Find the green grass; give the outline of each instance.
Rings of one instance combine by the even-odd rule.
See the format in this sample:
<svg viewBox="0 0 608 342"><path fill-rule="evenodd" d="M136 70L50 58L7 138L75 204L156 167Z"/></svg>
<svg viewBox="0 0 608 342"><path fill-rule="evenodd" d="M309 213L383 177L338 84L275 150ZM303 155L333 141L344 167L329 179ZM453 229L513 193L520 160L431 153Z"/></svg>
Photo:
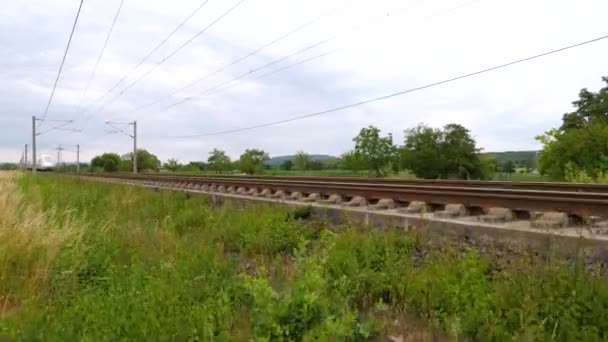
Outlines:
<svg viewBox="0 0 608 342"><path fill-rule="evenodd" d="M0 178L0 334L19 340L95 341L112 340L327 340L364 340L409 332L427 340L431 335L471 340L600 340L608 338L608 284L599 275L585 271L581 266L554 259L547 263L531 257L510 258L505 268L496 268L503 260L486 260L472 250L430 247L420 235L392 231L380 232L362 227L341 227L338 233L327 230L323 222L303 221L304 213L268 206L256 206L245 209L210 206L203 197L171 192L155 192L133 187L87 182L51 176L22 176L16 181Z"/></svg>
<svg viewBox="0 0 608 342"><path fill-rule="evenodd" d="M535 173L513 173L509 174L505 173L496 173L494 176L494 180L499 181L510 181L519 182L523 181L538 182L551 182L552 180L547 177L544 177L539 174Z"/></svg>

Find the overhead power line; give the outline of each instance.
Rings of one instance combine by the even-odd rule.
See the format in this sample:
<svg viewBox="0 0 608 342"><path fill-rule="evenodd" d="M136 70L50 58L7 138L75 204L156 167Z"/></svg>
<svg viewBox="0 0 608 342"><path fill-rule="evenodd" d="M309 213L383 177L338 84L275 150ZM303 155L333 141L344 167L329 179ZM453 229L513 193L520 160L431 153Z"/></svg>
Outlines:
<svg viewBox="0 0 608 342"><path fill-rule="evenodd" d="M103 107L108 104L114 102L117 98L121 96L127 91L138 83L153 72L159 67L188 45L197 38L234 10L246 0L241 0L233 6L189 39L168 55L161 60L154 66L124 88L113 98L107 103Z"/></svg>
<svg viewBox="0 0 608 342"><path fill-rule="evenodd" d="M184 48L218 22L226 16L246 0L241 0L209 24L204 28L189 39L155 65L154 67L142 75L137 79L131 83L120 92L121 95L151 73L157 68Z"/></svg>
<svg viewBox="0 0 608 342"><path fill-rule="evenodd" d="M323 111L308 114L294 117L287 119L269 122L256 125L221 131L208 133L177 136L167 136L164 138L186 138L201 137L225 134L234 133L242 131L272 126L294 121L322 115L362 105L414 92L471 77L499 69L525 62L546 56L589 44L597 42L608 38L608 34L601 37L557 49L503 64L489 68L451 78L421 86L371 99L350 104Z"/></svg>
<svg viewBox="0 0 608 342"><path fill-rule="evenodd" d="M209 0L205 0L184 20L168 35L145 56L126 74L111 88L107 91L109 92L113 91L117 87L127 78L134 72L144 63L163 45L178 31L195 15L207 4Z"/></svg>
<svg viewBox="0 0 608 342"><path fill-rule="evenodd" d="M81 0L75 19L73 25L69 38L60 66L57 76L55 80L53 88L42 117L39 122L39 126L43 123L46 117L53 98L56 90L57 84L60 78L61 74L70 46L72 39L78 20L84 0Z"/></svg>
<svg viewBox="0 0 608 342"><path fill-rule="evenodd" d="M339 50L333 50L317 55L289 64L285 66L259 75L250 79L252 81L258 80L272 75L281 72L285 71L294 67L326 56L334 53ZM227 86L208 93L210 95L217 94L239 85L242 81L237 82Z"/></svg>
<svg viewBox="0 0 608 342"><path fill-rule="evenodd" d="M288 55L272 61L266 64L252 70L246 72L238 76L213 87L205 89L200 93L196 96L201 96L211 91L213 91L229 83L236 81L256 72L281 62L289 58L315 48L327 42L327 39L308 46L298 51ZM193 96L182 98L182 99L168 106L167 109L185 103L196 98Z"/></svg>
<svg viewBox="0 0 608 342"><path fill-rule="evenodd" d="M157 104L177 93L180 92L221 72L232 66L237 64L248 58L277 43L296 33L320 20L324 16L320 16L303 24L275 39L252 51L247 54L236 59L226 64L212 72L188 84L169 93L169 94L154 101L143 105L133 110L132 112L136 112L140 110Z"/></svg>
<svg viewBox="0 0 608 342"><path fill-rule="evenodd" d="M58 130L62 130L64 127L69 125L73 123L73 120L53 120L53 122L62 122L62 123L53 127L46 129L46 130L35 133L37 136L51 131Z"/></svg>
<svg viewBox="0 0 608 342"><path fill-rule="evenodd" d="M98 56L95 64L91 74L88 80L82 96L84 100L89 89L90 85L94 78L99 64L102 58L110 38L114 29L116 23L121 11L123 5L125 0L121 0L117 11L114 17L111 25L109 30L107 34L102 48Z"/></svg>
<svg viewBox="0 0 608 342"><path fill-rule="evenodd" d="M205 0L192 12L171 32L158 44L151 50L129 71L115 84L109 89L105 93L98 101L99 102L103 101L107 96L130 76L142 65L162 46L177 32L193 17L207 4L209 0ZM102 104L97 111L101 111L106 104Z"/></svg>
<svg viewBox="0 0 608 342"><path fill-rule="evenodd" d="M247 76L298 55L336 39L341 35L347 32L360 29L366 26L389 17L402 13L413 6L408 6L387 13L380 16L376 16L370 20L363 23L342 29L341 31L328 38L319 41L303 49L270 62L255 69L242 74L216 86L208 88L196 96L201 96L210 93L216 92L226 85L235 81L242 79ZM431 17L440 13L452 11L480 1L482 0L474 0L467 3L434 13ZM187 96L173 103L165 108L168 109L192 100L195 99L195 96ZM309 58L306 62L319 58L330 53L326 53L314 58ZM304 63L305 62L297 62L292 65L293 66ZM289 67L285 68L282 68L281 72L290 68ZM224 88L231 88L233 85ZM185 87L180 90L186 89ZM173 95L174 93L169 94Z"/></svg>
<svg viewBox="0 0 608 342"><path fill-rule="evenodd" d="M335 49L330 51L317 55L298 61L289 64L280 68L272 70L254 77L249 80L254 81L288 70L292 68L312 61L329 55L344 49ZM213 90L208 93L208 95L212 95L217 94L242 84L243 80L239 80L236 82L224 87L214 87ZM454 7L448 9L434 14L428 17L423 19L428 19L438 14L443 12L447 12L462 8L471 4L481 1L482 0L476 0ZM394 15L404 11L406 9L401 9L388 14L389 15ZM230 81L225 83L231 83ZM297 55L297 53L293 55Z"/></svg>

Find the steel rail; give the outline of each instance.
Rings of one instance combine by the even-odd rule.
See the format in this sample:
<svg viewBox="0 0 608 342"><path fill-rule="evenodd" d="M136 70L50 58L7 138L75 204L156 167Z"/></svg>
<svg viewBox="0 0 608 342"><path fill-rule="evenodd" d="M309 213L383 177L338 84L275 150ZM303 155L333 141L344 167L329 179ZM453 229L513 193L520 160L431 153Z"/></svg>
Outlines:
<svg viewBox="0 0 608 342"><path fill-rule="evenodd" d="M90 176L129 180L175 183L217 185L252 188L260 190L267 189L273 191L300 192L304 194L318 193L324 196L338 194L346 198L361 196L371 201L388 198L400 203L407 203L413 201L423 201L436 205L443 205L453 203L461 203L468 207L482 208L493 207L504 207L520 211L558 211L577 216L608 216L608 193L565 191L557 191L518 189L492 189L469 187L411 185L407 184L388 184L316 181L273 179L263 179L232 177L195 177L148 175L95 174Z"/></svg>
<svg viewBox="0 0 608 342"><path fill-rule="evenodd" d="M146 175L120 174L120 178L140 179L147 180L153 179L177 182L201 182L236 185L241 184L255 184L259 187L265 186L282 185L319 185L330 187L343 185L350 186L354 186L367 189L371 188L378 189L399 189L422 190L451 191L457 191L470 193L476 191L483 193L498 193L524 195L549 196L561 196L566 195L575 198L585 198L608 199L608 192L591 192L569 191L550 190L520 189L471 187L469 186L437 185L398 183L365 183L346 181L341 181L341 179L331 179L331 181L319 180L315 178L308 179L275 179L232 177L208 177L159 176L158 174Z"/></svg>
<svg viewBox="0 0 608 342"><path fill-rule="evenodd" d="M467 187L495 189L512 189L533 190L556 191L587 192L608 192L608 184L576 183L550 182L531 182L493 181L467 180L415 179L382 178L362 177L346 177L336 176L332 177L322 176L318 177L314 176L252 176L218 175L176 174L166 174L158 173L154 176L163 177L176 177L210 179L239 179L244 180L248 179L281 180L317 181L330 182L343 182L381 184L422 185L437 186L444 186ZM115 175L132 175L123 173L115 173Z"/></svg>

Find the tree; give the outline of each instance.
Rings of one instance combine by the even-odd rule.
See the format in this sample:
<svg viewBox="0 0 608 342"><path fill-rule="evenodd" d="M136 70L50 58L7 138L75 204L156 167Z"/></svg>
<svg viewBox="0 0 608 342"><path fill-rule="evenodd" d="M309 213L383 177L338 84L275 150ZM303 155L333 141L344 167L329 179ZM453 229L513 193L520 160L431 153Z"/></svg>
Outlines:
<svg viewBox="0 0 608 342"><path fill-rule="evenodd" d="M21 167L20 166L19 164L11 163L0 163L0 170L17 170Z"/></svg>
<svg viewBox="0 0 608 342"><path fill-rule="evenodd" d="M602 81L606 83L605 87L601 89L596 93L588 91L586 88L582 89L579 93L579 99L573 102L572 103L575 108L573 112L564 114L562 119L563 123L560 129L563 133L569 130L583 128L589 124L598 121L605 124L608 123L608 77L602 77Z"/></svg>
<svg viewBox="0 0 608 342"><path fill-rule="evenodd" d="M432 128L421 124L405 131L405 142L401 152L401 157L402 167L411 170L417 177L433 179L443 177L445 168L441 152L441 148L443 137L441 130Z"/></svg>
<svg viewBox="0 0 608 342"><path fill-rule="evenodd" d="M144 149L137 149L137 172L152 171L157 172L161 165L161 163L157 156L151 153ZM133 168L133 152L123 155L121 165L121 170L126 171L131 171Z"/></svg>
<svg viewBox="0 0 608 342"><path fill-rule="evenodd" d="M385 137L380 137L380 129L370 125L369 127L361 129L358 135L352 140L356 142L355 151L360 154L365 161L370 171L375 172L376 176L384 176L390 168L392 163L396 161L397 152L397 148L394 146L392 136L390 133Z"/></svg>
<svg viewBox="0 0 608 342"><path fill-rule="evenodd" d="M281 169L287 171L291 171L291 170L293 167L293 161L289 159L287 160L285 160L280 166Z"/></svg>
<svg viewBox="0 0 608 342"><path fill-rule="evenodd" d="M593 180L604 176L608 171L608 77L601 78L607 85L596 93L583 89L579 92L579 100L572 102L576 109L572 112L563 115L561 128L549 130L537 138L543 145L538 162L538 167L541 174L547 175L553 179L562 180L566 179L567 174L580 172L585 174Z"/></svg>
<svg viewBox="0 0 608 342"><path fill-rule="evenodd" d="M164 167L169 170L175 172L179 170L182 166L178 161L177 159L171 158L164 164Z"/></svg>
<svg viewBox="0 0 608 342"><path fill-rule="evenodd" d="M449 124L440 129L435 129L422 124L405 131L405 143L401 152L402 166L413 171L416 176L422 178L457 178L461 179L480 178L485 178L484 172L475 140L470 135L469 129L457 124ZM486 172L490 169L486 166Z"/></svg>
<svg viewBox="0 0 608 342"><path fill-rule="evenodd" d="M331 157L326 159L322 162L324 170L325 169L332 170L338 169L341 161L339 158L333 157Z"/></svg>
<svg viewBox="0 0 608 342"><path fill-rule="evenodd" d="M221 173L227 171L231 168L231 159L226 155L225 151L215 149L210 153L207 161L209 165L209 168L217 173Z"/></svg>
<svg viewBox="0 0 608 342"><path fill-rule="evenodd" d="M119 170L121 163L121 158L118 154L114 153L103 153L102 155L94 157L91 162L91 167L94 169L100 169L106 172L115 172Z"/></svg>
<svg viewBox="0 0 608 342"><path fill-rule="evenodd" d="M186 165L182 165L180 169L183 171L187 171L191 172L202 171L206 169L208 165L204 162L200 161L191 161Z"/></svg>
<svg viewBox="0 0 608 342"><path fill-rule="evenodd" d="M359 171L368 169L368 166L362 155L356 151L353 150L342 154L340 157L340 168L342 169L355 171Z"/></svg>
<svg viewBox="0 0 608 342"><path fill-rule="evenodd" d="M515 166L515 165L512 160L506 160L502 167L503 172L504 172L510 175L516 171Z"/></svg>
<svg viewBox="0 0 608 342"><path fill-rule="evenodd" d="M443 140L441 152L444 157L446 171L444 171L447 176L455 176L460 179L481 178L481 168L479 154L480 150L476 148L476 142L470 135L470 131L461 125L457 124L447 124L443 130Z"/></svg>
<svg viewBox="0 0 608 342"><path fill-rule="evenodd" d="M308 166L308 169L317 171L319 170L323 170L324 168L324 163L320 160L311 160Z"/></svg>
<svg viewBox="0 0 608 342"><path fill-rule="evenodd" d="M480 179L485 180L492 180L497 170L497 161L495 156L490 154L482 154L479 156L480 162Z"/></svg>
<svg viewBox="0 0 608 342"><path fill-rule="evenodd" d="M539 165L539 169L542 174L548 175L551 179L565 180L568 172L583 172L589 176L592 180L605 176L608 171L608 124L600 121L595 121L580 128L570 129L566 131L558 130L550 130L543 135L536 138L543 144L543 148L540 154Z"/></svg>
<svg viewBox="0 0 608 342"><path fill-rule="evenodd" d="M309 155L303 151L299 150L296 154L293 159L293 168L294 170L303 171L308 169L311 161L311 159Z"/></svg>
<svg viewBox="0 0 608 342"><path fill-rule="evenodd" d="M240 170L248 174L252 174L259 173L263 171L265 166L265 162L270 159L268 154L262 150L254 149L248 149L240 156L239 161Z"/></svg>

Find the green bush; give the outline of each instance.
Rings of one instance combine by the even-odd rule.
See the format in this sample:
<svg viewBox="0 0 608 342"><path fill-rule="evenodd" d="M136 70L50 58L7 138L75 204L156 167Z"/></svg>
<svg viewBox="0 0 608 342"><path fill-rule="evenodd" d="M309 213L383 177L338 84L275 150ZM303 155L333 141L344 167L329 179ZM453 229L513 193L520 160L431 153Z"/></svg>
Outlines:
<svg viewBox="0 0 608 342"><path fill-rule="evenodd" d="M54 176L22 177L15 183L0 178L0 294L0 335L17 340L288 340L365 340L403 334L393 322L421 328L429 337L435 335L464 340L603 340L608 338L608 283L598 272L587 272L579 262L567 262L554 257L547 262L530 256L512 257L501 271L472 250L430 245L414 233L344 227L339 234L325 229L325 223L297 218L287 210L265 205L241 209L229 206L212 207L205 198L176 192L153 192L133 187L89 182Z"/></svg>

